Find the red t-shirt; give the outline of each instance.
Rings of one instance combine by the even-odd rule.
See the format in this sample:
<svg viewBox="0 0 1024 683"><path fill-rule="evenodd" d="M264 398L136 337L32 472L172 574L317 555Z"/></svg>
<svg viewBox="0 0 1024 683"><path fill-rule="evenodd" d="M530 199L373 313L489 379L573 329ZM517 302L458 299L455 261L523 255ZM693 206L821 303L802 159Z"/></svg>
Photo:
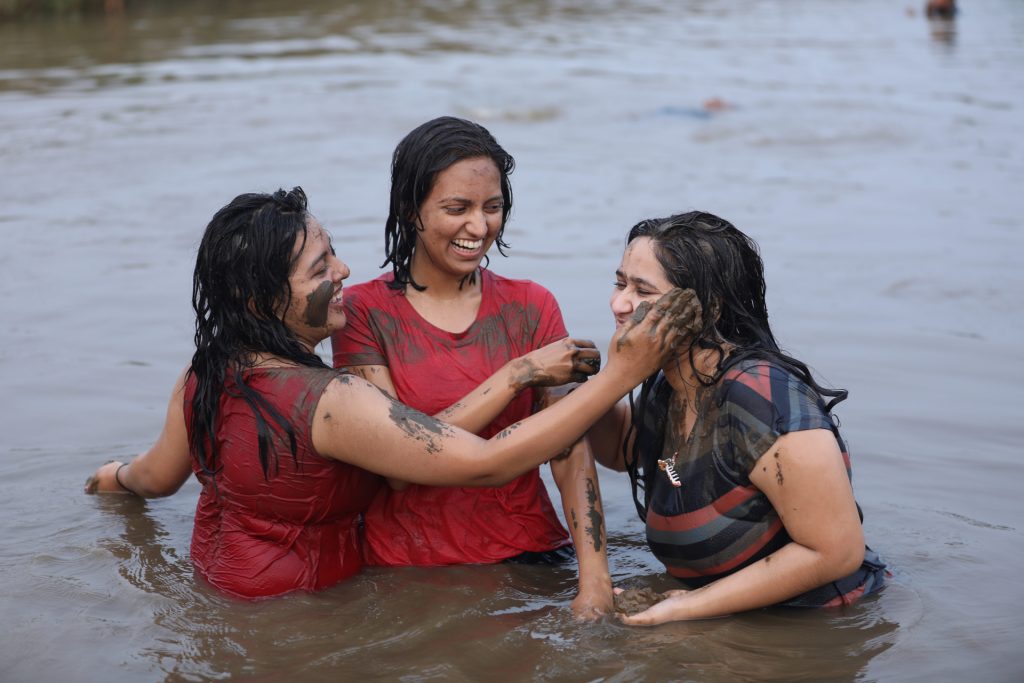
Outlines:
<svg viewBox="0 0 1024 683"><path fill-rule="evenodd" d="M221 591L243 598L269 597L296 590L318 590L333 585L360 570L359 517L383 483L380 477L356 467L318 455L312 444L311 427L315 409L326 386L338 375L329 368L267 368L248 371L245 383L288 419L296 438L297 458L293 459L288 441L282 430L268 417L277 456L277 470L272 465L266 478L260 465L256 420L248 403L238 393L230 376L220 397L216 434L221 468L213 481L201 471L193 456L193 470L203 487L197 504L190 556L198 573ZM197 386L194 375L185 384L184 409L187 427L192 421L192 400Z"/></svg>
<svg viewBox="0 0 1024 683"><path fill-rule="evenodd" d="M388 288L391 273L344 290L348 325L332 337L335 367L387 365L399 400L427 414L436 414L465 396L510 360L568 335L558 305L548 290L528 280L511 280L482 269L482 299L476 320L461 334L443 331L423 319L401 292ZM553 508L537 468L498 488L442 488L411 485L402 492L383 487L365 514L365 559L368 564L434 566L438 565L498 562L526 551L543 552L571 543ZM480 435L486 438L532 414L532 391L522 391Z"/></svg>

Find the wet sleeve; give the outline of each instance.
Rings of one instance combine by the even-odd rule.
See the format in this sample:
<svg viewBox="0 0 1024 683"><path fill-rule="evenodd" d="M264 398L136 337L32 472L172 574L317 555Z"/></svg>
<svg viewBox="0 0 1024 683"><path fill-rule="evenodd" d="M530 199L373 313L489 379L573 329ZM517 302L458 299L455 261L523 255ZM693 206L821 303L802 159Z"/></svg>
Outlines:
<svg viewBox="0 0 1024 683"><path fill-rule="evenodd" d="M332 335L333 364L335 368L363 365L388 365L381 341L376 334L368 303L363 292L353 291L345 295L346 325Z"/></svg>
<svg viewBox="0 0 1024 683"><path fill-rule="evenodd" d="M534 336L534 348L538 348L567 337L568 333L559 306L553 295L547 289L533 283L534 293L532 298L536 300L539 313L537 330Z"/></svg>
<svg viewBox="0 0 1024 683"><path fill-rule="evenodd" d="M721 463L737 477L746 480L758 459L770 449L781 435L792 432L819 428L832 429L832 424L817 393L797 377L784 369L766 364L759 364L726 374L721 386L718 427L724 438L720 449Z"/></svg>

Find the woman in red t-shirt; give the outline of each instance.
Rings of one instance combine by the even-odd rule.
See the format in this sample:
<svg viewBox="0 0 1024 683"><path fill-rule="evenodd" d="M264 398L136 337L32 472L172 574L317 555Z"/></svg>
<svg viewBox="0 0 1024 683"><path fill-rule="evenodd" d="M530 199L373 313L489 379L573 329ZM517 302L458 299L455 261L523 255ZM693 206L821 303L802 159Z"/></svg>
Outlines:
<svg viewBox="0 0 1024 683"><path fill-rule="evenodd" d="M547 290L531 281L506 279L481 266L493 244L504 254L503 230L513 202L509 178L515 161L481 125L444 116L417 127L398 144L393 157L390 211L385 228L387 259L392 272L351 288L345 300L349 325L333 336L334 364L362 376L406 404L488 438L533 413L538 404L549 402L544 387L562 384L572 374L577 382L598 369L599 355L573 352L557 303ZM439 488L394 482L379 493L366 514L366 561L382 565L445 565L510 561L551 563L572 560L571 542L549 499L536 468L498 489ZM612 595L606 553L604 521L594 460L582 443L551 463L580 567L579 593L572 606L576 615L593 617L611 611Z"/></svg>
<svg viewBox="0 0 1024 683"><path fill-rule="evenodd" d="M192 559L198 573L220 590L245 598L268 597L299 589L316 590L339 582L359 569L358 518L378 484L368 472L427 485L500 486L571 445L593 421L653 370L674 338L679 296L669 297L613 343L607 368L563 402L527 421L513 424L488 441L404 406L360 378L329 369L315 352L316 345L346 323L341 284L350 271L335 255L329 234L307 210L305 194L298 187L289 192L241 195L214 215L201 241L195 271L196 351L171 396L162 433L153 446L130 463L111 462L101 467L86 484L86 492L128 492L151 498L174 493L194 471L202 486L192 540Z"/></svg>

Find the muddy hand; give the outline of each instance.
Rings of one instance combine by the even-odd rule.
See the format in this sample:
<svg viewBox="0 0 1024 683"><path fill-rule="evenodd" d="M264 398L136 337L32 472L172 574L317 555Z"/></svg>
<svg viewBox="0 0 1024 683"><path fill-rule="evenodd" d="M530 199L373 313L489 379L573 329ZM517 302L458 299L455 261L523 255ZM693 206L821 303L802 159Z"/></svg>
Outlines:
<svg viewBox="0 0 1024 683"><path fill-rule="evenodd" d="M702 323L702 313L700 304L693 289L673 288L654 303L644 302L639 305L630 320L619 328L613 338L609 351L609 358L627 363L641 381L662 367L676 349L700 330Z"/></svg>
<svg viewBox="0 0 1024 683"><path fill-rule="evenodd" d="M526 355L512 362L512 382L517 388L558 386L571 382L583 382L591 375L597 372L600 366L600 353L593 342L585 339L566 338L549 344Z"/></svg>
<svg viewBox="0 0 1024 683"><path fill-rule="evenodd" d="M686 618L686 604L693 591L677 589L668 591L657 596L657 601L641 611L633 612L623 609L616 614L620 622L627 625L640 626L652 626Z"/></svg>

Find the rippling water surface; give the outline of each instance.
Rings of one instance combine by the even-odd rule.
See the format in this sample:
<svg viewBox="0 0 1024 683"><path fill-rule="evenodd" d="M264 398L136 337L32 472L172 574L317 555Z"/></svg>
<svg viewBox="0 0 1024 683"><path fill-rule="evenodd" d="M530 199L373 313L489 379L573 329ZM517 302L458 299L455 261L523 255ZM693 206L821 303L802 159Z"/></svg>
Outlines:
<svg viewBox="0 0 1024 683"><path fill-rule="evenodd" d="M330 680L373 676L406 680L527 680L853 681L1020 680L1023 672L1020 566L1024 565L1020 385L1024 383L1022 237L1024 158L1024 6L1017 0L967 2L955 22L930 22L898 2L840 0L641 2L260 2L160 3L122 16L0 25L0 341L1 611L1 680ZM369 571L324 593L246 604L226 599L194 579L187 555L197 484L158 502L83 496L80 485L99 463L143 450L158 433L171 384L191 353L190 273L200 231L214 211L239 192L303 185L358 283L379 272L391 150L408 129L446 112L485 124L517 158L510 258L491 262L501 274L536 279L557 294L571 332L606 344L612 330L607 301L626 229L640 219L698 207L724 215L758 240L765 256L773 321L784 345L852 395L839 411L851 450L868 539L889 560L896 576L882 594L845 611L769 611L645 630L574 622L567 609L575 588L575 570L504 566ZM619 585L670 587L644 546L625 481L603 471L612 571Z"/></svg>

